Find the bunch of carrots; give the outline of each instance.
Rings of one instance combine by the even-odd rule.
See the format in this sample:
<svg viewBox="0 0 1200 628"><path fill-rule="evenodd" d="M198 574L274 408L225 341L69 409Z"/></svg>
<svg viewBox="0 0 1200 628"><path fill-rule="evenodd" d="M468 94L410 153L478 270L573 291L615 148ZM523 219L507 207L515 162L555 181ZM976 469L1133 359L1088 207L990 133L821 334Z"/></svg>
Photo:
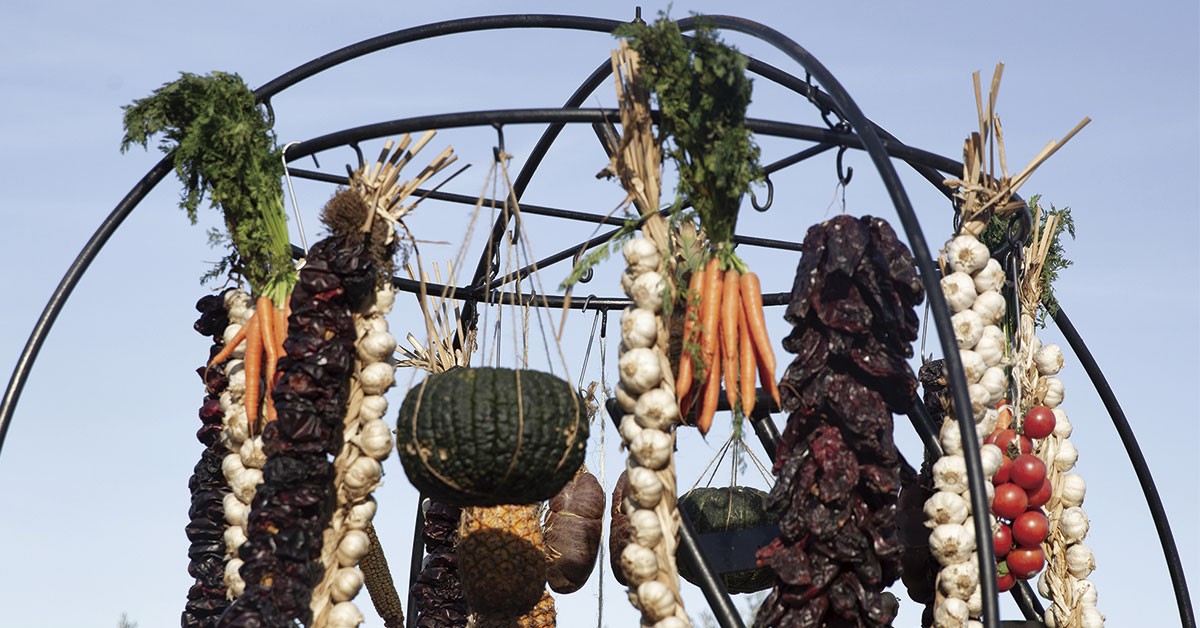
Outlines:
<svg viewBox="0 0 1200 628"><path fill-rule="evenodd" d="M244 405L251 433L254 433L258 412L263 395L261 388L265 380L266 422L272 422L276 417L271 392L276 380L276 367L279 359L286 354L283 345L287 337L287 322L291 312L289 294L283 307L277 308L271 298L264 296L258 297L254 314L241 328L234 337L208 364L209 368L229 358L240 343L246 342L244 361L245 382ZM264 354L266 359L265 378L263 371Z"/></svg>
<svg viewBox="0 0 1200 628"><path fill-rule="evenodd" d="M688 416L695 403L699 401L696 425L703 435L709 430L717 407L723 372L727 397L732 408L740 407L743 415L750 416L756 401L755 371L778 406L780 397L774 375L776 362L766 329L760 284L756 274L739 269L740 264L731 261L723 271L721 261L714 255L702 271L693 272L690 282L684 328L684 340L676 385L677 397L682 416Z"/></svg>

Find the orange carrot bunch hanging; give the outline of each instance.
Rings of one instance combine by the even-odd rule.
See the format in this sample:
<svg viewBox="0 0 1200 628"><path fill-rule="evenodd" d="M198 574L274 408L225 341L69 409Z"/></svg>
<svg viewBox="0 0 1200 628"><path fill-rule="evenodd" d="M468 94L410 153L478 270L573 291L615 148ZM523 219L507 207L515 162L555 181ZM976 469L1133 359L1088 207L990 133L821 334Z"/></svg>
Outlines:
<svg viewBox="0 0 1200 628"><path fill-rule="evenodd" d="M275 416L274 405L270 394L276 380L276 367L278 360L286 354L283 344L287 337L287 320L290 315L290 293L283 307L277 308L271 298L264 296L258 297L254 313L220 352L209 361L208 369L229 358L244 340L246 344L243 365L246 381L243 400L250 429L253 434L261 401L266 400L266 422L274 421Z"/></svg>
<svg viewBox="0 0 1200 628"><path fill-rule="evenodd" d="M703 435L710 428L718 403L722 378L730 406L747 417L752 413L756 399L755 373L778 406L781 398L774 377L775 359L766 330L760 285L756 274L739 269L736 259L723 271L720 258L713 256L702 271L693 272L684 327L684 338L676 389L681 412L685 417L697 406L696 425Z"/></svg>

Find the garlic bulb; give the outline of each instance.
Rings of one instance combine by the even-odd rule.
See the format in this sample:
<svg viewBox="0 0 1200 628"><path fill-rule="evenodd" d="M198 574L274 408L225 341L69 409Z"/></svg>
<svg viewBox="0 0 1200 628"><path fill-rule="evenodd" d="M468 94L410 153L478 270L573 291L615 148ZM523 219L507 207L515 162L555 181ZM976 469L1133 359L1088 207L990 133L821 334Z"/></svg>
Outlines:
<svg viewBox="0 0 1200 628"><path fill-rule="evenodd" d="M379 461L386 459L391 453L393 446L392 431L383 419L367 420L361 424L360 431L355 441L364 454Z"/></svg>
<svg viewBox="0 0 1200 628"><path fill-rule="evenodd" d="M685 621L677 616L669 616L655 623L651 628L690 628L690 625Z"/></svg>
<svg viewBox="0 0 1200 628"><path fill-rule="evenodd" d="M338 569L336 573L329 589L330 593L330 598L335 602L340 602L352 600L357 595L363 584L364 578L363 574L359 569L352 567Z"/></svg>
<svg viewBox="0 0 1200 628"><path fill-rule="evenodd" d="M643 611L650 621L655 622L670 616L674 613L676 603L674 593L664 584L656 580L651 580L638 585L637 592Z"/></svg>
<svg viewBox="0 0 1200 628"><path fill-rule="evenodd" d="M984 474L987 478L991 478L997 472L1003 461L1003 452L995 444L986 444L981 446L980 451L980 456Z"/></svg>
<svg viewBox="0 0 1200 628"><path fill-rule="evenodd" d="M644 467L633 467L628 470L629 498L641 508L652 509L658 504L662 497L663 491L663 485L653 471Z"/></svg>
<svg viewBox="0 0 1200 628"><path fill-rule="evenodd" d="M378 460L367 456L362 456L353 461L346 470L343 479L343 485L348 489L355 491L370 491L379 483L382 473L382 468Z"/></svg>
<svg viewBox="0 0 1200 628"><path fill-rule="evenodd" d="M1061 488L1060 496L1061 502L1064 507L1080 506L1084 500L1086 489L1086 484L1082 476L1074 473L1068 473L1060 476Z"/></svg>
<svg viewBox="0 0 1200 628"><path fill-rule="evenodd" d="M634 586L638 586L643 583L654 579L658 572L657 559L653 551L639 544L630 542L623 550L620 559L620 563L627 580Z"/></svg>
<svg viewBox="0 0 1200 628"><path fill-rule="evenodd" d="M934 628L965 628L968 618L968 611L967 603L963 600L956 598L947 598L935 607L934 612L933 624Z"/></svg>
<svg viewBox="0 0 1200 628"><path fill-rule="evenodd" d="M1072 427L1065 412L1060 407L1052 409L1056 420L1053 434L1060 439L1068 439L1072 432Z"/></svg>
<svg viewBox="0 0 1200 628"><path fill-rule="evenodd" d="M963 523L964 526L973 531L973 521L971 515L973 515L973 506L970 497L970 492L968 491L963 494L969 515ZM985 494L985 503L990 505L994 500L994 495L995 485L989 481L984 482ZM990 515L989 516L990 521L995 518Z"/></svg>
<svg viewBox="0 0 1200 628"><path fill-rule="evenodd" d="M331 628L355 628L365 620L364 616L352 602L346 601L335 603L330 610L327 617L327 625Z"/></svg>
<svg viewBox="0 0 1200 628"><path fill-rule="evenodd" d="M951 320L957 345L961 349L970 349L974 348L982 336L984 325L982 320L978 313L968 309L959 312L953 315Z"/></svg>
<svg viewBox="0 0 1200 628"><path fill-rule="evenodd" d="M1077 543L1068 547L1066 553L1066 563L1068 571L1072 576L1078 579L1084 579L1094 570L1095 566L1094 555L1091 549L1086 545L1082 543Z"/></svg>
<svg viewBox="0 0 1200 628"><path fill-rule="evenodd" d="M976 298L976 293L973 281L968 274L961 272L955 272L944 277L939 282L946 301L952 312L959 312L971 308Z"/></svg>
<svg viewBox="0 0 1200 628"><path fill-rule="evenodd" d="M381 395L365 395L361 403L359 413L360 418L365 421L380 419L386 414L388 406L386 398Z"/></svg>
<svg viewBox="0 0 1200 628"><path fill-rule="evenodd" d="M250 506L242 502L232 493L227 493L223 499L224 517L226 522L231 526L241 526L247 519L250 510Z"/></svg>
<svg viewBox="0 0 1200 628"><path fill-rule="evenodd" d="M980 356L987 367L994 367L1000 364L1004 356L1004 351L1003 340L987 333L987 329L999 329L993 325L985 326L985 331L975 346L973 351Z"/></svg>
<svg viewBox="0 0 1200 628"><path fill-rule="evenodd" d="M981 587L977 584L966 601L968 606L968 612L970 617L977 617L982 615L982 596ZM968 628L975 624L982 628L982 624L976 621L968 621Z"/></svg>
<svg viewBox="0 0 1200 628"><path fill-rule="evenodd" d="M232 556L237 556L239 548L248 540L246 529L240 526L231 526L226 528L223 535L227 550Z"/></svg>
<svg viewBox="0 0 1200 628"><path fill-rule="evenodd" d="M1046 599L1052 599L1052 594L1049 583L1047 579L1048 570L1044 570L1039 575L1037 581L1037 591L1040 596Z"/></svg>
<svg viewBox="0 0 1200 628"><path fill-rule="evenodd" d="M960 357L967 383L972 384L978 382L987 368L986 364L980 354L975 351L967 349L960 349Z"/></svg>
<svg viewBox="0 0 1200 628"><path fill-rule="evenodd" d="M645 273L656 269L660 261L660 256L657 246L648 238L639 236L631 239L623 246L622 251L628 268L636 274Z"/></svg>
<svg viewBox="0 0 1200 628"><path fill-rule="evenodd" d="M229 483L230 488L232 493L236 495L239 500L247 504L251 503L255 494L257 486L263 482L263 472L257 469L244 469L232 478Z"/></svg>
<svg viewBox="0 0 1200 628"><path fill-rule="evenodd" d="M261 435L253 438L247 438L240 447L238 455L241 459L243 464L249 468L262 469L265 464L267 457L263 447L263 443Z"/></svg>
<svg viewBox="0 0 1200 628"><path fill-rule="evenodd" d="M925 523L927 527L933 528L943 524L960 524L967 519L968 511L968 503L963 497L956 493L945 491L939 491L930 497L924 504L924 512L927 519Z"/></svg>
<svg viewBox="0 0 1200 628"><path fill-rule="evenodd" d="M977 417L976 430L977 442L981 443L996 429L999 412L994 408L989 408L983 413L982 417Z"/></svg>
<svg viewBox="0 0 1200 628"><path fill-rule="evenodd" d="M634 460L643 467L656 470L664 468L671 457L672 449L672 438L666 433L656 429L645 429L630 441L629 448Z"/></svg>
<svg viewBox="0 0 1200 628"><path fill-rule="evenodd" d="M978 422L983 416L994 402L989 401L992 397L992 393L983 385L976 383L968 385L968 394L971 402L972 410L972 417Z"/></svg>
<svg viewBox="0 0 1200 628"><path fill-rule="evenodd" d="M1074 581L1073 586L1075 598L1083 608L1096 607L1098 600L1098 596L1095 586L1090 580L1084 579Z"/></svg>
<svg viewBox="0 0 1200 628"><path fill-rule="evenodd" d="M623 384L619 383L615 389L615 397L620 408L625 412L630 413L634 412L636 405L637 397L629 392Z"/></svg>
<svg viewBox="0 0 1200 628"><path fill-rule="evenodd" d="M364 530L366 525L370 523L374 516L377 508L377 504L372 498L368 498L353 505L350 509L344 520L344 524L349 528L353 530Z"/></svg>
<svg viewBox="0 0 1200 628"><path fill-rule="evenodd" d="M385 315L390 312L394 304L395 298L395 291L390 284L386 284L376 291L375 300L368 314L376 314Z"/></svg>
<svg viewBox="0 0 1200 628"><path fill-rule="evenodd" d="M934 489L961 494L967 490L968 484L965 458L961 455L943 455L933 466Z"/></svg>
<svg viewBox="0 0 1200 628"><path fill-rule="evenodd" d="M934 528L929 539L929 546L932 554L942 566L967 561L976 549L974 531L961 524L943 524Z"/></svg>
<svg viewBox="0 0 1200 628"><path fill-rule="evenodd" d="M1059 519L1058 528L1062 533L1065 540L1069 543L1077 543L1083 540L1087 535L1089 528L1089 521L1085 511L1080 506L1074 506L1065 509Z"/></svg>
<svg viewBox="0 0 1200 628"><path fill-rule="evenodd" d="M240 454L235 453L229 453L222 460L222 473L227 482L232 482L233 478L245 470Z"/></svg>
<svg viewBox="0 0 1200 628"><path fill-rule="evenodd" d="M661 312L663 300L662 294L666 287L666 282L659 273L652 271L640 275L633 281L631 297L639 308L644 308L656 313Z"/></svg>
<svg viewBox="0 0 1200 628"><path fill-rule="evenodd" d="M978 382L989 394L988 405L994 405L999 402L1003 398L1007 388L1007 380L1003 368L998 366L992 366L984 371Z"/></svg>
<svg viewBox="0 0 1200 628"><path fill-rule="evenodd" d="M950 455L963 456L963 449L960 428L956 420L944 420L939 437L939 441L945 455Z"/></svg>
<svg viewBox="0 0 1200 628"><path fill-rule="evenodd" d="M232 323L227 326L223 332L223 344L227 346L232 342L241 329L243 324ZM231 355L235 358L240 359L244 358L245 348L245 342L238 344L234 349ZM227 371L231 371L233 366L232 361L227 365Z"/></svg>
<svg viewBox="0 0 1200 628"><path fill-rule="evenodd" d="M1058 448L1053 458L1054 467L1060 471L1069 471L1076 464L1078 457L1078 452L1075 446L1069 440L1063 439L1058 442Z"/></svg>
<svg viewBox="0 0 1200 628"><path fill-rule="evenodd" d="M621 383L625 385L627 392L637 395L657 386L662 379L662 373L659 361L654 351L649 348L632 348L620 356L618 365Z"/></svg>
<svg viewBox="0 0 1200 628"><path fill-rule="evenodd" d="M627 414L623 416L618 428L620 434L624 442L630 443L645 429L640 426L636 420L635 415L631 414Z"/></svg>
<svg viewBox="0 0 1200 628"><path fill-rule="evenodd" d="M985 325L981 337L988 337L994 339L1001 348L1002 352L1007 342L1007 337L1001 328L996 325Z"/></svg>
<svg viewBox="0 0 1200 628"><path fill-rule="evenodd" d="M662 529L658 516L653 510L645 509L636 509L629 517L629 521L632 532L632 540L639 545L651 548L657 546L662 538Z"/></svg>
<svg viewBox="0 0 1200 628"><path fill-rule="evenodd" d="M239 558L234 557L225 564L224 581L228 589L228 594L232 595L234 598L239 597L244 593L245 587L245 582L240 575L240 569L244 562Z"/></svg>
<svg viewBox="0 0 1200 628"><path fill-rule="evenodd" d="M394 376L394 366L387 362L376 362L363 367L358 375L360 385L364 393L368 395L380 395L395 383Z"/></svg>
<svg viewBox="0 0 1200 628"><path fill-rule="evenodd" d="M1043 401L1043 405L1052 409L1060 405L1064 397L1064 387L1060 379L1053 377L1048 377L1044 380L1046 387L1046 392Z"/></svg>
<svg viewBox="0 0 1200 628"><path fill-rule="evenodd" d="M979 314L985 325L997 324L1003 319L1006 309L1006 303L1004 297L998 292L993 290L989 290L978 295L970 308Z"/></svg>
<svg viewBox="0 0 1200 628"><path fill-rule="evenodd" d="M335 554L336 559L340 567L351 567L357 564L370 548L370 539L366 532L359 530L349 530L343 536L337 547Z"/></svg>
<svg viewBox="0 0 1200 628"><path fill-rule="evenodd" d="M396 340L393 335L386 331L374 331L367 334L359 341L357 349L361 360L368 363L382 361L391 356L396 349Z"/></svg>
<svg viewBox="0 0 1200 628"><path fill-rule="evenodd" d="M1034 362L1040 375L1049 376L1057 374L1061 369L1063 365L1063 358L1061 350L1058 345L1053 344L1043 346L1034 353Z"/></svg>
<svg viewBox="0 0 1200 628"><path fill-rule="evenodd" d="M985 266L973 275L973 280L977 293L981 293L991 290L999 292L1004 286L1006 278L1005 273L999 262L993 258L989 258Z"/></svg>
<svg viewBox="0 0 1200 628"><path fill-rule="evenodd" d="M679 420L679 410L674 394L662 388L655 388L641 395L635 405L634 415L640 427L658 430L666 430Z"/></svg>
<svg viewBox="0 0 1200 628"><path fill-rule="evenodd" d="M1085 607L1081 613L1081 628L1103 628L1105 619L1095 607Z"/></svg>
<svg viewBox="0 0 1200 628"><path fill-rule="evenodd" d="M979 570L977 562L968 560L964 562L951 564L943 568L938 574L937 581L939 590L946 596L960 599L966 601L979 584Z"/></svg>
<svg viewBox="0 0 1200 628"><path fill-rule="evenodd" d="M956 271L965 273L969 275L985 268L991 258L987 246L971 235L959 235L951 240L947 248L947 260L951 268Z"/></svg>
<svg viewBox="0 0 1200 628"><path fill-rule="evenodd" d="M653 311L643 308L627 307L623 312L621 318L621 339L627 348L641 348L650 347L655 344L658 333L656 316Z"/></svg>

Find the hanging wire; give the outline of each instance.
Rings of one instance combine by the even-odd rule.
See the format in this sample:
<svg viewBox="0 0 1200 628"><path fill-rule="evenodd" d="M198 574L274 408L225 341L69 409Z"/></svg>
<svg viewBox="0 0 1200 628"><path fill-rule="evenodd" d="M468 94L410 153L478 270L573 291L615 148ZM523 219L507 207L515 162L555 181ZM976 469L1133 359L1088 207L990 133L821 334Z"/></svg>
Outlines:
<svg viewBox="0 0 1200 628"><path fill-rule="evenodd" d="M288 189L292 205L294 215L297 222L297 228L305 258L308 253L308 247L304 230L289 170L287 166L286 154L289 148L301 142L293 141L284 146L281 152L281 158L284 168L285 179ZM297 268L303 263L303 259L298 263Z"/></svg>

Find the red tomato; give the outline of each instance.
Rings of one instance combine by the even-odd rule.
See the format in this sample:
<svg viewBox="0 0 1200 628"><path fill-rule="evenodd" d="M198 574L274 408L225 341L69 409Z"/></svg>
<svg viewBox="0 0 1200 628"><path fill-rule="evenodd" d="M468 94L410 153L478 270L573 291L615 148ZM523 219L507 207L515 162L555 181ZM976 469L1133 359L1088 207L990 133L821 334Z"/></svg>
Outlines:
<svg viewBox="0 0 1200 628"><path fill-rule="evenodd" d="M1020 546L1010 551L1006 559L1010 572L1016 579L1027 580L1038 574L1044 566L1044 557L1040 547L1026 547Z"/></svg>
<svg viewBox="0 0 1200 628"><path fill-rule="evenodd" d="M983 444L994 444L996 439L1003 430L998 428L997 428L985 438Z"/></svg>
<svg viewBox="0 0 1200 628"><path fill-rule="evenodd" d="M1011 481L1024 489L1035 490L1046 480L1046 469L1044 463L1037 457L1031 454L1026 453L1017 457L1012 463L1011 476Z"/></svg>
<svg viewBox="0 0 1200 628"><path fill-rule="evenodd" d="M1027 454L1031 452L1032 448L1031 440L1026 436L1022 435L1018 436L1014 430L1010 429L1005 429L996 438L994 442L1007 457L1014 459L1021 454ZM1013 455L1014 451L1010 446L1015 440L1018 444L1017 455Z"/></svg>
<svg viewBox="0 0 1200 628"><path fill-rule="evenodd" d="M1045 478L1042 483L1037 489L1031 490L1027 490L1028 506L1030 509L1043 507L1048 502L1051 496L1052 487L1049 478Z"/></svg>
<svg viewBox="0 0 1200 628"><path fill-rule="evenodd" d="M998 575L997 582L999 592L1005 592L1010 590L1015 584L1015 577L1011 572L1007 572L1002 575Z"/></svg>
<svg viewBox="0 0 1200 628"><path fill-rule="evenodd" d="M1053 411L1049 408L1045 406L1035 406L1028 412L1024 418L1023 428L1025 435L1032 439L1040 439L1049 436L1053 431L1056 421Z"/></svg>
<svg viewBox="0 0 1200 628"><path fill-rule="evenodd" d="M1011 538L1020 546L1037 546L1046 539L1048 532L1048 520L1040 509L1033 509L1022 513L1014 519L1011 528Z"/></svg>
<svg viewBox="0 0 1200 628"><path fill-rule="evenodd" d="M996 558L1001 559L1006 556L1012 547L1013 541L1013 537L1010 527L1002 522L997 522L997 527L993 534L994 549Z"/></svg>
<svg viewBox="0 0 1200 628"><path fill-rule="evenodd" d="M1013 461L1005 456L1006 457L1002 457L1002 461L996 473L992 479L993 484L997 486L1009 482Z"/></svg>
<svg viewBox="0 0 1200 628"><path fill-rule="evenodd" d="M1026 511L1028 500L1025 490L1015 484L1008 482L996 486L992 509L993 514L1000 518L1011 520Z"/></svg>

